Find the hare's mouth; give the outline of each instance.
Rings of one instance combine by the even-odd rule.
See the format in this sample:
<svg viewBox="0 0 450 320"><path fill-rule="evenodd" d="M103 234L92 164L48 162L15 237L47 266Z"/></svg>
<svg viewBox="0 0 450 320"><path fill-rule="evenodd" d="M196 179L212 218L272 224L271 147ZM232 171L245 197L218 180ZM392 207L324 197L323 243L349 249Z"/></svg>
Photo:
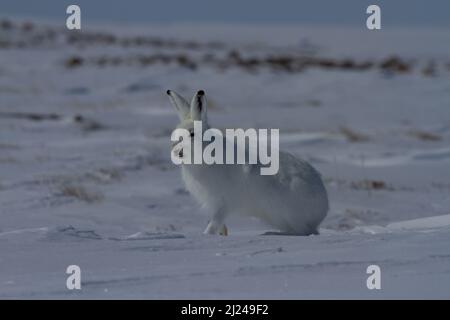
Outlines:
<svg viewBox="0 0 450 320"><path fill-rule="evenodd" d="M174 150L173 152L174 156L181 159L181 157L182 159L184 155L183 153L183 149L179 150Z"/></svg>
<svg viewBox="0 0 450 320"><path fill-rule="evenodd" d="M179 158L183 158L183 148L181 142L176 142L172 143L172 152L174 156Z"/></svg>

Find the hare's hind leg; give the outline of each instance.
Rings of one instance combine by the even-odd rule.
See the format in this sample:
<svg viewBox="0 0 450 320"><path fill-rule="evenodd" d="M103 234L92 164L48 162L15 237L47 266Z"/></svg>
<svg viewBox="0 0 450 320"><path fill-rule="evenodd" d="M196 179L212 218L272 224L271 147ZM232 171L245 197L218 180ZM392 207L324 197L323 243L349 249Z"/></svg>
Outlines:
<svg viewBox="0 0 450 320"><path fill-rule="evenodd" d="M222 224L222 225L219 230L219 235L224 236L228 236L228 230L225 224Z"/></svg>

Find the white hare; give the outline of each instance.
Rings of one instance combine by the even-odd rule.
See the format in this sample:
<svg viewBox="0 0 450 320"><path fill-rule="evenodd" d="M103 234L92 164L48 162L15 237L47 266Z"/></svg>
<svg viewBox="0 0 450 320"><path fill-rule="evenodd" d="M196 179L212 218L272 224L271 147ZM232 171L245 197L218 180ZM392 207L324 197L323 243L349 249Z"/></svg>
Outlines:
<svg viewBox="0 0 450 320"><path fill-rule="evenodd" d="M231 214L240 214L259 218L283 234L302 235L318 234L318 227L327 214L328 208L328 196L320 175L310 164L287 153L279 152L279 172L274 175L261 175L257 165L227 164L182 164L182 176L188 190L211 214L210 221L204 232L208 234L219 234L226 235L228 231L225 225L225 219ZM206 113L207 109L205 96L202 90L195 94L190 104L182 97L171 89L166 92L179 115L180 123L177 127L189 130L193 136L194 121L202 121L203 131L208 128ZM174 146L172 152L180 152Z"/></svg>

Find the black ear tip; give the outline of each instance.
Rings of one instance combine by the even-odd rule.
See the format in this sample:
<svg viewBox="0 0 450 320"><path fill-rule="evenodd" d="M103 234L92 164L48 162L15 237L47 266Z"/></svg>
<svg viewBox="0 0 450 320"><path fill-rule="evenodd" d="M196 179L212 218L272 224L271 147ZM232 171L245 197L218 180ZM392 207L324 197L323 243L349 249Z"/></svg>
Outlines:
<svg viewBox="0 0 450 320"><path fill-rule="evenodd" d="M206 93L202 90L199 90L197 93L197 95L202 96Z"/></svg>
<svg viewBox="0 0 450 320"><path fill-rule="evenodd" d="M168 96L169 95L171 94L171 90L167 90L166 92Z"/></svg>

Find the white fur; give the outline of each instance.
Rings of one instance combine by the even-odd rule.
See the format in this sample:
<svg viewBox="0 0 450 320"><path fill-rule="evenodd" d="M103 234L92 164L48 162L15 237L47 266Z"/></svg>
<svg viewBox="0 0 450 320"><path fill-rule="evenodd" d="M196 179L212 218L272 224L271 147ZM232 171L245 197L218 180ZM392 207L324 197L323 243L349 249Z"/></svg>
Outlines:
<svg viewBox="0 0 450 320"><path fill-rule="evenodd" d="M182 176L188 190L211 214L211 219L204 233L216 234L225 228L225 218L231 214L239 214L257 217L282 233L300 235L318 234L318 227L327 214L328 208L328 197L320 175L310 164L287 153L280 152L278 173L274 175L260 175L260 165L248 165L200 164L182 165ZM167 92L178 113L181 121L178 127L190 130L193 126L193 121L201 119L204 129L208 128L206 113L206 101L202 91L195 94L190 105L178 94L171 90ZM172 152L178 152L175 147Z"/></svg>

